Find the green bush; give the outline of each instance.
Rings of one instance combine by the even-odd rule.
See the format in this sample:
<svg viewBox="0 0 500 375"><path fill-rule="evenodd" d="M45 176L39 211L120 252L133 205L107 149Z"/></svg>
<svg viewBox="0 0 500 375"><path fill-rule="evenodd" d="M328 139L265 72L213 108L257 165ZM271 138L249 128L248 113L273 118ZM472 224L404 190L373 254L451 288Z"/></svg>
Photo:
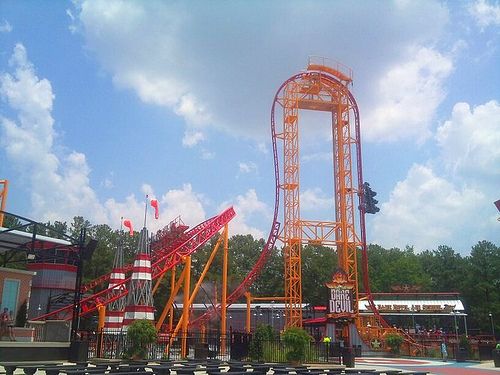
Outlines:
<svg viewBox="0 0 500 375"><path fill-rule="evenodd" d="M258 325L252 337L249 349L249 355L252 360L261 361L265 359L264 347L266 343L272 342L273 338L273 333L272 328L268 325Z"/></svg>
<svg viewBox="0 0 500 375"><path fill-rule="evenodd" d="M281 337L286 349L286 357L287 361L292 362L303 362L306 357L306 349L309 345L312 340L312 338L304 329L296 327L290 327L284 331Z"/></svg>
<svg viewBox="0 0 500 375"><path fill-rule="evenodd" d="M129 358L137 359L141 358L145 358L147 351L148 345L149 345L157 341L157 334L156 329L152 322L148 320L136 320L128 327L127 332L127 337L131 345L129 349Z"/></svg>
<svg viewBox="0 0 500 375"><path fill-rule="evenodd" d="M27 302L25 299L24 301L19 308L16 315L16 321L15 323L16 327L23 327L26 325L27 317Z"/></svg>
<svg viewBox="0 0 500 375"><path fill-rule="evenodd" d="M403 337L397 334L390 334L386 336L385 341L386 343L389 347L392 353L397 354L401 353L400 352L400 348L404 340Z"/></svg>

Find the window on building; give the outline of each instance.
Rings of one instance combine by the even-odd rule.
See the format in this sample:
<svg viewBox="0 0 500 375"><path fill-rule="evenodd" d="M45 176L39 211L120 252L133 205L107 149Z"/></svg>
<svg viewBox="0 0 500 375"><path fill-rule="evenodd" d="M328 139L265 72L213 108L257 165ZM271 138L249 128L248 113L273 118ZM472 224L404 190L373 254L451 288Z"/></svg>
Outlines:
<svg viewBox="0 0 500 375"><path fill-rule="evenodd" d="M11 311L16 312L20 286L20 280L10 279L5 279L4 282L2 296L1 307L2 309L6 307Z"/></svg>

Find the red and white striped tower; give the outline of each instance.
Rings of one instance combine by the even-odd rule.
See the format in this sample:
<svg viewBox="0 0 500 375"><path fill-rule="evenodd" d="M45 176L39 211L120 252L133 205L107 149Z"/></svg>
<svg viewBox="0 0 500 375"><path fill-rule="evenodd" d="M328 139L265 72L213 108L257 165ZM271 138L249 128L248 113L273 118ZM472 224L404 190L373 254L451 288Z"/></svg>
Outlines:
<svg viewBox="0 0 500 375"><path fill-rule="evenodd" d="M108 288L112 290L112 295L122 295L126 289L126 284L122 282L125 280L125 272L123 268L124 264L123 249L123 238L120 239L114 259L113 269L111 273ZM111 332L112 331L121 331L124 317L124 310L126 302L126 297L124 296L108 304L106 311L105 322L105 331ZM131 236L133 233L130 221L125 219L124 225L130 228ZM124 236L122 232L120 236Z"/></svg>
<svg viewBox="0 0 500 375"><path fill-rule="evenodd" d="M123 328L126 329L134 320L141 319L154 320L154 309L152 293L151 261L148 238L148 232L145 227L140 231L138 250L135 259L131 278L129 283L128 290L129 290L123 323Z"/></svg>
<svg viewBox="0 0 500 375"><path fill-rule="evenodd" d="M154 321L154 308L152 292L152 284L151 261L150 244L146 225L147 203L146 205L144 227L140 232L138 248L128 289L129 291L127 299L127 304L125 308L125 314L123 324L123 329L127 329L130 324L135 320L140 319L144 319ZM157 207L156 199L155 203Z"/></svg>

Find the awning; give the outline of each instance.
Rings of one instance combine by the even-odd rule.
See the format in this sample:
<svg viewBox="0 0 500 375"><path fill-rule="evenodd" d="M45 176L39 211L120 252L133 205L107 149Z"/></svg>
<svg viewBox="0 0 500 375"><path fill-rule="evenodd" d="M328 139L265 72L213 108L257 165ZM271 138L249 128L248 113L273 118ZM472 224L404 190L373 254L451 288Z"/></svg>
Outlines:
<svg viewBox="0 0 500 375"><path fill-rule="evenodd" d="M17 230L12 230L8 228L0 227L0 253L12 250L17 250L22 251L31 250L33 242L37 243L35 248L48 248L74 246L71 242L64 240L40 235L36 235L32 233L24 232Z"/></svg>

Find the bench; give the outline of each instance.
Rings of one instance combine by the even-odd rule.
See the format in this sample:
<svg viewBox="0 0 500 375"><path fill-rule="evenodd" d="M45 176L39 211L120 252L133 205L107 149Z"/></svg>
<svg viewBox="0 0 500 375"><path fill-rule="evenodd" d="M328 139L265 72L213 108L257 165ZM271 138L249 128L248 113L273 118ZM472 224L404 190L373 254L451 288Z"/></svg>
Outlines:
<svg viewBox="0 0 500 375"><path fill-rule="evenodd" d="M57 375L64 370L77 370L86 368L86 365L80 364L81 365L75 364L77 365L71 365L51 366L45 366L38 369L45 371L46 375Z"/></svg>
<svg viewBox="0 0 500 375"><path fill-rule="evenodd" d="M0 364L0 366L3 366L7 375L13 375L15 370L19 368L24 370L22 371L27 375L33 375L38 369L48 365L54 366L55 365L62 364L62 362L48 362L44 363L34 362L4 362Z"/></svg>

